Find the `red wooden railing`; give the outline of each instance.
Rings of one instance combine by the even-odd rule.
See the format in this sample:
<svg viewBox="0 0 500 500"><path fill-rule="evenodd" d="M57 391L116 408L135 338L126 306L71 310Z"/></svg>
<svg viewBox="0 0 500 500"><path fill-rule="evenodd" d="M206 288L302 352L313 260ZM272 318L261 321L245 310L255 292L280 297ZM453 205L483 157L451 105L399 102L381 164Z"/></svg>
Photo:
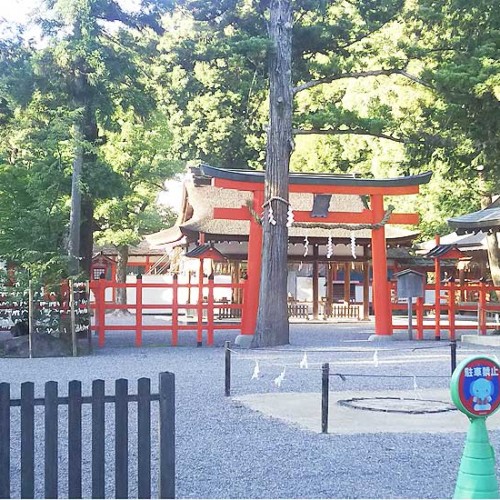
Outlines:
<svg viewBox="0 0 500 500"><path fill-rule="evenodd" d="M99 347L105 344L106 331L131 330L135 332L135 344L141 347L144 331L163 331L171 333L171 345L177 346L180 332L185 331L195 331L198 345L202 344L205 331L207 345L213 345L214 331L221 329L232 329L241 330L242 304L216 300L216 289L230 289L233 297L235 290L244 290L246 284L232 283L214 283L213 277L205 279L203 283L179 283L175 274L171 283L144 283L140 277L135 283L119 283L102 279L90 282L90 288L94 295L94 300L91 305L94 312L94 331L97 331ZM488 313L500 312L500 302L492 299L494 294L500 301L500 288L484 282L468 283L461 286L452 281L438 285L426 285L425 289L431 291L439 291L433 303L426 303L423 298L418 298L412 309L415 320L416 340L424 339L424 330L434 329L436 338L440 338L442 331L446 331L450 340L455 339L457 330L473 330L484 336L488 330L499 328L499 324L489 318ZM126 325L106 324L106 311L124 309L135 311L135 323ZM171 303L144 303L143 296L144 289L171 289ZM136 303L118 304L114 301L106 301L106 290L111 288L113 298L119 288L135 289ZM171 323L143 324L144 316L152 309L171 316ZM395 312L406 314L409 308L406 302L391 302L391 309L393 313L393 329L407 329L408 325L395 321ZM179 312L183 309L195 309L197 313L191 324L179 324ZM179 292L183 288L197 293L199 299L193 303L184 303L179 300ZM475 313L463 321L457 322L457 315L464 312ZM397 297L396 283L392 283L393 296ZM434 313L433 317L425 313Z"/></svg>
<svg viewBox="0 0 500 500"><path fill-rule="evenodd" d="M436 291L434 303L424 303L424 298L418 298L411 308L416 318L416 340L422 340L424 336L424 329L429 330L434 329L436 339L440 338L440 331L447 331L450 340L455 340L456 330L475 330L481 335L486 335L488 330L495 330L499 328L498 322L488 321L488 313L500 313L500 288L484 282L467 283L459 286L455 281L450 281L437 287L433 284L425 286L425 290ZM391 311L408 311L407 302L391 302ZM476 313L466 318L468 322L462 322L457 325L457 316L462 312ZM395 317L393 313L393 329L407 329L408 325L395 323ZM397 283L391 283L393 291L392 296L397 297ZM434 316L426 316L425 312L434 312ZM443 321L445 315L448 321ZM493 300L495 294L497 300Z"/></svg>
<svg viewBox="0 0 500 500"><path fill-rule="evenodd" d="M207 345L213 345L214 335L214 330L227 329L241 329L241 303L215 302L215 290L221 288L235 290L244 288L244 284L232 283L214 283L213 277L209 277L204 283L178 283L177 275L173 275L172 283L144 283L140 276L135 283L119 283L102 279L90 282L90 288L94 295L94 300L91 304L94 312L94 330L98 335L98 344L101 348L105 343L106 331L129 330L135 331L135 346L142 346L143 331L171 331L171 346L177 346L180 331L196 331L198 345L202 345L205 330ZM106 324L106 312L119 309L135 310L135 323L122 325L112 324ZM113 301L108 303L105 298L107 289L115 290L120 288L134 289L136 298L135 303L119 304ZM143 296L144 289L172 289L172 300L170 304L160 303L144 303ZM149 310L164 310L164 314L170 314L172 323L143 324L144 313ZM198 290L198 299L196 304L179 303L179 289ZM191 324L179 324L179 309L196 309L197 313L196 322ZM231 322L220 322L217 317L228 316L220 312L229 310L235 310L235 318L231 318Z"/></svg>

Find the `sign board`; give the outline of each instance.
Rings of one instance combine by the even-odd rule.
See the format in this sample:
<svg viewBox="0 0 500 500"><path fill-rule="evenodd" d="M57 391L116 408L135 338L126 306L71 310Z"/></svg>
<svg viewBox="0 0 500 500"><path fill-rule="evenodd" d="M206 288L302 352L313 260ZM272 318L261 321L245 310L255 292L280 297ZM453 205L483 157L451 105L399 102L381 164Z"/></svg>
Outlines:
<svg viewBox="0 0 500 500"><path fill-rule="evenodd" d="M450 386L452 399L457 408L471 418L486 417L494 413L500 405L500 366L495 359L485 356L474 356L463 361L455 370L452 376Z"/></svg>
<svg viewBox="0 0 500 500"><path fill-rule="evenodd" d="M423 274L413 270L407 269L394 275L397 279L397 294L398 298L409 298L424 297L424 285L425 277Z"/></svg>

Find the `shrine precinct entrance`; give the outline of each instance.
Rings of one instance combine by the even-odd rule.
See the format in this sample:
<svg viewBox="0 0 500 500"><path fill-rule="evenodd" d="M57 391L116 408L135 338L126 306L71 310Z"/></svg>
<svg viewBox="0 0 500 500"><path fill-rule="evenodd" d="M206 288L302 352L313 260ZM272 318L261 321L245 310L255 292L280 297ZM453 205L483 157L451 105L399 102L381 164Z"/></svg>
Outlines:
<svg viewBox="0 0 500 500"><path fill-rule="evenodd" d="M369 197L371 207L359 212L328 212L319 219L310 212L304 211L293 211L295 223L328 224L369 224L371 228L371 245L373 278L372 289L373 305L375 316L375 334L380 335L393 335L390 295L390 288L387 276L387 264L385 224L393 224L416 225L420 219L416 213L393 213L384 209L384 196L419 194L420 185L429 183L432 173L428 172L419 175L381 179L369 179L346 175L289 173L289 192L323 195L348 194ZM207 165L201 165L201 171L204 175L212 178L212 186L220 188L251 192L253 196L251 206L243 206L239 208L215 208L213 215L215 219L238 220L248 220L250 224L248 251L248 277L245 287L245 297L242 314L241 334L254 335L258 310L262 249L262 228L254 214L261 214L265 204L264 195L264 171L229 170L221 169Z"/></svg>

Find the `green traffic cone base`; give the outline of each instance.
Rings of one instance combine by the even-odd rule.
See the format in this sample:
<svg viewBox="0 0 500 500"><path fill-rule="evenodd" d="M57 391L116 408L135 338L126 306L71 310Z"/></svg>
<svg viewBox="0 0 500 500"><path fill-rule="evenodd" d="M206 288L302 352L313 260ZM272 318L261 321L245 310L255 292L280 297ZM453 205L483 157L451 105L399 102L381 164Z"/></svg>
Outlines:
<svg viewBox="0 0 500 500"><path fill-rule="evenodd" d="M490 444L485 422L486 418L474 418L471 421L460 466L454 496L455 499L496 499L500 498L498 484L495 469L495 458L493 449Z"/></svg>

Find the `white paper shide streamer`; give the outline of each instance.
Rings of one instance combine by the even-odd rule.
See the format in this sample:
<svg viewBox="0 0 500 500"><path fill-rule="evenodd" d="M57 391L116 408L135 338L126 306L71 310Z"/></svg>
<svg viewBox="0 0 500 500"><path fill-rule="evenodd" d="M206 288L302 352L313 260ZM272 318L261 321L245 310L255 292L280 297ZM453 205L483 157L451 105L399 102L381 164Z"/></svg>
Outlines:
<svg viewBox="0 0 500 500"><path fill-rule="evenodd" d="M356 238L354 234L355 233L351 233L351 253L353 258L355 259L357 258L356 253Z"/></svg>
<svg viewBox="0 0 500 500"><path fill-rule="evenodd" d="M258 379L260 374L260 370L258 361L256 361L255 364L254 370L252 375L251 380L253 380Z"/></svg>
<svg viewBox="0 0 500 500"><path fill-rule="evenodd" d="M291 205L289 205L287 213L287 221L286 226L290 228L294 222L294 216L293 211L291 207Z"/></svg>
<svg viewBox="0 0 500 500"><path fill-rule="evenodd" d="M309 241L307 235L304 239L304 256L305 258L308 254L309 246Z"/></svg>
<svg viewBox="0 0 500 500"><path fill-rule="evenodd" d="M300 368L302 369L306 369L308 368L308 364L307 353L304 353L304 355L299 365Z"/></svg>
<svg viewBox="0 0 500 500"><path fill-rule="evenodd" d="M272 207L272 206L269 202L268 213L268 220L271 225L276 225L276 221L274 217L274 213Z"/></svg>
<svg viewBox="0 0 500 500"><path fill-rule="evenodd" d="M279 389L281 386L281 385L285 378L286 371L286 367L284 367L282 372L281 372L279 376L274 379L274 383Z"/></svg>
<svg viewBox="0 0 500 500"><path fill-rule="evenodd" d="M332 237L330 234L328 237L327 250L327 252L326 256L328 259L332 257L333 253L333 246Z"/></svg>

